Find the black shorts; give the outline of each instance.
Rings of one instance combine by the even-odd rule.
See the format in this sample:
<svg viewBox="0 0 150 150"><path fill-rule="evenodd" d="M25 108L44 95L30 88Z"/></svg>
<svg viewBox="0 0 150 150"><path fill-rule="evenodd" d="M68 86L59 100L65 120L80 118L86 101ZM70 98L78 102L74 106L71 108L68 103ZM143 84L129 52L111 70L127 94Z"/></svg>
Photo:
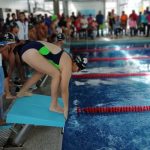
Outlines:
<svg viewBox="0 0 150 150"><path fill-rule="evenodd" d="M29 40L26 40L25 43L19 45L15 47L13 51L15 53L13 54L19 53L19 52L22 48L22 47L30 42Z"/></svg>
<svg viewBox="0 0 150 150"><path fill-rule="evenodd" d="M34 41L32 41L22 46L22 48L18 50L19 55L22 56L24 52L30 49L34 49L38 50L44 46L42 43Z"/></svg>

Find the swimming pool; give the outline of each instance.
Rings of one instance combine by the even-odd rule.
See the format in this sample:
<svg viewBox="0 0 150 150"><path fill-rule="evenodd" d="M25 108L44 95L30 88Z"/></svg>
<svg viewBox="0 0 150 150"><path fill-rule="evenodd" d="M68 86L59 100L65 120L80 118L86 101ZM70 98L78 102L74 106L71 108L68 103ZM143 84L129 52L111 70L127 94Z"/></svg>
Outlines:
<svg viewBox="0 0 150 150"><path fill-rule="evenodd" d="M150 76L136 77L132 77L116 78L108 78L84 79L72 79L70 84L70 88L69 117L66 123L64 135L63 140L63 150L150 150L150 130L149 126L150 122L150 112L122 113L93 114L82 114L78 116L76 112L76 107L89 107L94 106L98 107L125 106L150 106ZM120 73L138 73L149 72L149 59L144 60L142 59L136 59L134 60L131 59L127 60L121 60L90 62L88 65L87 70L78 74L105 73L109 74ZM84 55L88 56L88 58L107 58L116 58L120 57L129 58L133 57L133 55L140 56L149 56L150 52L150 48L144 43L126 43L122 46L118 44L110 43L109 50L105 50L100 52L96 52L89 54L89 52L84 52ZM107 49L108 47L107 45L97 45L93 44L88 50L95 48L100 49ZM72 51L77 48L81 53L85 46L81 45L73 45ZM134 48L131 50L124 50L124 47L129 48ZM114 50L117 46L121 50ZM138 50L138 47L142 47L142 50Z"/></svg>

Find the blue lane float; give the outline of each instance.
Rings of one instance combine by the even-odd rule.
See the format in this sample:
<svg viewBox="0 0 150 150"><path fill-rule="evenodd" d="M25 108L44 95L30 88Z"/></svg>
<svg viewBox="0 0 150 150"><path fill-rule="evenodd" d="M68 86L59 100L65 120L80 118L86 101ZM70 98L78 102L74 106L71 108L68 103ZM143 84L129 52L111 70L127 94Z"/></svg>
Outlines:
<svg viewBox="0 0 150 150"><path fill-rule="evenodd" d="M65 121L64 115L59 113L49 111L49 106L51 102L51 98L50 96L40 95L34 95L30 97L25 97L19 98L15 101L11 108L8 112L7 114L6 121L8 123L27 124L43 126L51 126L60 127L64 127ZM63 106L63 102L61 98L59 98L58 101L61 106Z"/></svg>

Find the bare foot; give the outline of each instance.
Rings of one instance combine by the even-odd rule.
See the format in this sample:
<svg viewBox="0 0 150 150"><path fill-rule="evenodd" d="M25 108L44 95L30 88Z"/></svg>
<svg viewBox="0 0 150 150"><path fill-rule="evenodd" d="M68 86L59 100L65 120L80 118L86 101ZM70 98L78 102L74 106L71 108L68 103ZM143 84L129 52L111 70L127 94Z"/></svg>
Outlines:
<svg viewBox="0 0 150 150"><path fill-rule="evenodd" d="M22 97L31 96L33 95L33 93L26 91L24 92L18 92L17 95L18 98Z"/></svg>
<svg viewBox="0 0 150 150"><path fill-rule="evenodd" d="M15 99L17 97L10 94L6 94L8 95L5 95L5 97L7 100L11 99Z"/></svg>
<svg viewBox="0 0 150 150"><path fill-rule="evenodd" d="M68 117L68 110L64 110L64 115L66 121Z"/></svg>
<svg viewBox="0 0 150 150"><path fill-rule="evenodd" d="M60 113L64 113L64 109L60 106L59 105L55 106L51 105L49 109L51 111Z"/></svg>

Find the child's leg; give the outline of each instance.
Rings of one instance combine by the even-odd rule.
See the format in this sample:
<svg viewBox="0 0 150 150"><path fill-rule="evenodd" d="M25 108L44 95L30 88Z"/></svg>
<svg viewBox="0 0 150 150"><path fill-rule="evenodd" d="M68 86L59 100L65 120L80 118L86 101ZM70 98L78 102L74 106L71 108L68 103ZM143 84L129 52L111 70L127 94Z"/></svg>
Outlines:
<svg viewBox="0 0 150 150"><path fill-rule="evenodd" d="M12 99L16 98L16 97L12 95L10 91L9 78L7 76L4 81L5 94L5 98L8 99Z"/></svg>

